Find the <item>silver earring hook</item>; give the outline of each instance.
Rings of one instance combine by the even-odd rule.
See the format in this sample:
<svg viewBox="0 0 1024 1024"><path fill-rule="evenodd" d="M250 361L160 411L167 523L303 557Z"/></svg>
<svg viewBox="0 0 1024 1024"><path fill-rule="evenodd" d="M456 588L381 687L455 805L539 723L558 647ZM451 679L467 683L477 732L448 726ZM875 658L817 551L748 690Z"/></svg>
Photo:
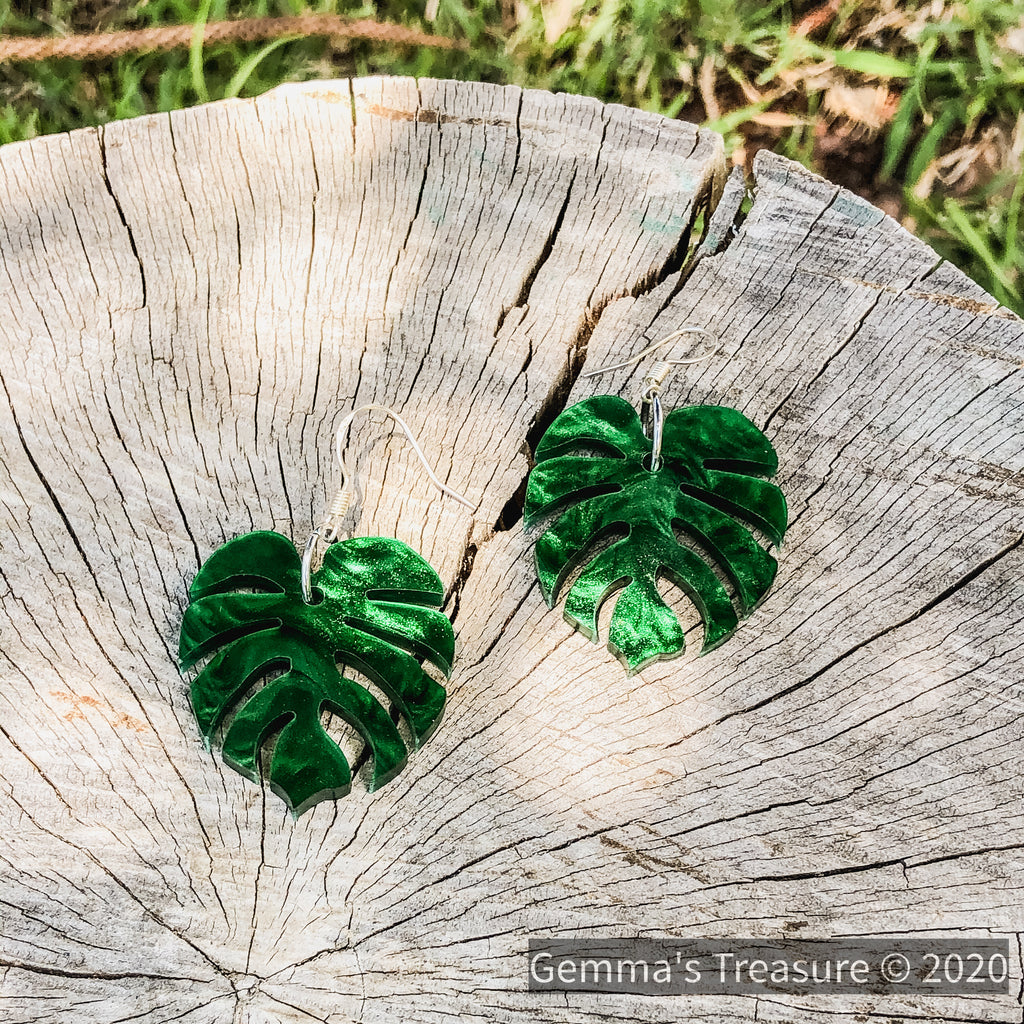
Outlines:
<svg viewBox="0 0 1024 1024"><path fill-rule="evenodd" d="M718 344L713 350L702 355L686 359L666 360L658 364L658 368L665 366L669 368L658 382L659 387L673 367L695 363L711 358L721 350L720 339L712 332L704 328L693 326L685 326L651 344L635 355L621 362L585 372L581 376L586 379L632 366L670 342L685 335L698 334L711 339Z"/></svg>
<svg viewBox="0 0 1024 1024"><path fill-rule="evenodd" d="M720 339L710 331L697 326L685 326L646 347L640 352L627 360L583 373L583 377L588 378L632 366L670 342L687 335L699 334L716 342L715 348L704 354L692 358L659 361L643 378L640 398L644 407L650 409L650 437L652 441L651 472L657 471L662 465L661 453L663 441L664 415L660 398L662 385L676 366L693 364L713 357L722 349Z"/></svg>
<svg viewBox="0 0 1024 1024"><path fill-rule="evenodd" d="M311 579L312 562L318 545L321 540L329 544L337 540L341 521L350 508L355 497L355 476L345 461L345 436L355 416L363 412L378 411L390 416L402 429L425 471L427 477L434 486L472 510L476 507L472 502L442 482L433 471L411 429L401 416L389 408L375 404L367 404L355 409L346 416L337 429L335 436L335 450L342 474L342 481L329 506L321 526L312 532L307 540L302 557L301 574L302 595L305 603L310 605L312 596Z"/></svg>

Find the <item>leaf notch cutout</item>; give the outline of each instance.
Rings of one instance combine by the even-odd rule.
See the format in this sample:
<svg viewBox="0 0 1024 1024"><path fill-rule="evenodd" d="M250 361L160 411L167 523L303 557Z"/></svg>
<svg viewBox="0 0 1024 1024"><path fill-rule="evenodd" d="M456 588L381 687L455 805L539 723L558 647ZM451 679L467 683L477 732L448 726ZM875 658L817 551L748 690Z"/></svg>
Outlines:
<svg viewBox="0 0 1024 1024"><path fill-rule="evenodd" d="M236 711L223 736L222 755L228 765L253 781L259 782L261 747L276 735L267 781L297 817L322 800L341 798L351 790L351 770L342 750L322 727L321 712L326 708L351 724L365 742L372 757L371 792L392 780L407 763L406 745L393 719L369 689L342 674L338 662L352 667L381 688L407 723L416 749L428 740L441 720L446 696L444 688L422 669L421 658L432 662L447 678L455 652L452 624L438 609L443 601L443 586L433 567L407 545L393 538L357 537L330 544L312 581L315 603L304 604L301 586L301 560L292 542L274 531L256 531L224 543L203 564L192 586L180 633L179 658L184 671L209 654L213 655L191 683L191 704L208 747L232 711ZM277 669L283 670L243 700L252 685Z"/></svg>
<svg viewBox="0 0 1024 1024"><path fill-rule="evenodd" d="M775 558L757 542L750 529L759 530L778 546L783 540L789 515L782 491L767 479L777 471L777 455L765 435L738 410L708 404L675 409L665 417L661 469L649 470L652 446L632 405L616 395L598 395L568 407L554 421L539 442L527 489L523 519L528 527L554 513L554 522L537 540L534 559L547 606L553 607L567 578L582 565L582 572L566 593L565 619L596 643L600 606L617 590L607 644L631 676L653 662L681 654L686 640L678 618L657 590L658 578L667 577L691 598L705 626L703 654L725 641L770 589L778 567ZM707 560L677 540L677 527L710 554L734 587L738 607ZM622 529L628 532L594 555L593 550L599 539Z"/></svg>

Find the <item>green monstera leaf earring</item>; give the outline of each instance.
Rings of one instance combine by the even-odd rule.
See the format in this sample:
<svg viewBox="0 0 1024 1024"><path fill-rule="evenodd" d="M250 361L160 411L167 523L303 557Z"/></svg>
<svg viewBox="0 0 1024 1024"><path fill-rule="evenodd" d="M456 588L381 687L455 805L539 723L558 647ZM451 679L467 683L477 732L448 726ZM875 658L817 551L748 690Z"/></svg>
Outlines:
<svg viewBox="0 0 1024 1024"><path fill-rule="evenodd" d="M427 659L447 678L454 656L454 635L449 619L438 610L443 600L443 586L436 572L419 554L397 539L377 537L338 538L338 528L354 496L354 479L343 458L343 439L356 413L374 409L387 413L404 429L431 482L472 509L472 503L443 484L433 472L405 422L389 409L368 404L348 415L338 429L336 444L344 480L321 527L310 535L301 558L293 543L277 532L257 531L226 542L206 560L193 583L181 628L179 654L183 670L212 654L191 684L191 704L208 747L220 735L224 762L245 776L259 782L262 746L276 736L266 781L297 816L323 799L336 799L351 791L351 769L339 746L322 727L322 711L335 712L359 732L372 759L371 791L393 779L406 764L407 748L392 716L368 689L346 675L341 665L358 671L379 687L408 726L414 748L429 739L443 715L446 692L421 666ZM319 543L327 544L321 567L314 572L312 565Z"/></svg>
<svg viewBox="0 0 1024 1024"><path fill-rule="evenodd" d="M681 622L658 591L657 580L665 576L682 589L696 605L704 624L703 653L725 641L767 592L778 568L775 558L754 538L752 527L780 545L787 526L787 505L780 489L766 479L777 471L777 455L765 435L737 409L710 405L688 406L663 415L660 390L672 367L698 359L662 361L645 377L641 397L649 431L632 405L616 395L599 395L570 406L555 419L538 444L526 494L524 518L528 528L547 516L555 519L536 541L535 556L542 592L552 608L569 576L584 567L567 592L564 617L593 641L598 642L598 613L603 602L619 590L609 627L608 646L631 675L656 660L674 657L685 649ZM708 334L704 329L685 327L650 346L628 361L585 374L591 376L629 366L682 334ZM717 566L732 589L732 594L713 566Z"/></svg>

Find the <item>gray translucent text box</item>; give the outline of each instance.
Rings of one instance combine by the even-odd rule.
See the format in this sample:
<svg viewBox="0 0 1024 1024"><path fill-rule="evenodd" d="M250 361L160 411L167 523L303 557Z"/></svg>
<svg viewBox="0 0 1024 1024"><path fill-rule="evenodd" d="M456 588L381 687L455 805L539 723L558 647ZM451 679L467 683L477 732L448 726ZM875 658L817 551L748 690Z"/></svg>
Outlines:
<svg viewBox="0 0 1024 1024"><path fill-rule="evenodd" d="M558 991L628 993L647 995L788 993L793 994L938 994L1009 993L1010 940L986 938L896 936L884 939L777 940L745 939L683 941L675 939L531 939L529 945L529 990Z"/></svg>

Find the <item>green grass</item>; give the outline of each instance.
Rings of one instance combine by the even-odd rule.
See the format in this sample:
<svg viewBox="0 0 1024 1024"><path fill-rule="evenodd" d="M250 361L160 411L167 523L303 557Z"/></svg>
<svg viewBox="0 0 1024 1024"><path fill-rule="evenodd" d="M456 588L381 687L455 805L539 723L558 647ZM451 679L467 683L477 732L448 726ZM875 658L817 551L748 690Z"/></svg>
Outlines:
<svg viewBox="0 0 1024 1024"><path fill-rule="evenodd" d="M248 2L160 0L23 3L0 2L0 32L43 35L169 24L193 24L230 17L324 13L380 18L469 41L467 52L297 39L203 49L196 41L190 51L134 55L103 61L53 60L0 67L0 143L236 95L254 96L284 81L358 74L402 74L482 80L582 93L708 124L725 135L728 151L741 161L766 144L881 203L1011 309L1024 314L1024 278L1021 271L1024 134L1024 42L1021 0L969 0L936 3L846 0L813 25L804 20L819 5L778 0L544 0L440 1L434 22L425 22L422 3Z"/></svg>

